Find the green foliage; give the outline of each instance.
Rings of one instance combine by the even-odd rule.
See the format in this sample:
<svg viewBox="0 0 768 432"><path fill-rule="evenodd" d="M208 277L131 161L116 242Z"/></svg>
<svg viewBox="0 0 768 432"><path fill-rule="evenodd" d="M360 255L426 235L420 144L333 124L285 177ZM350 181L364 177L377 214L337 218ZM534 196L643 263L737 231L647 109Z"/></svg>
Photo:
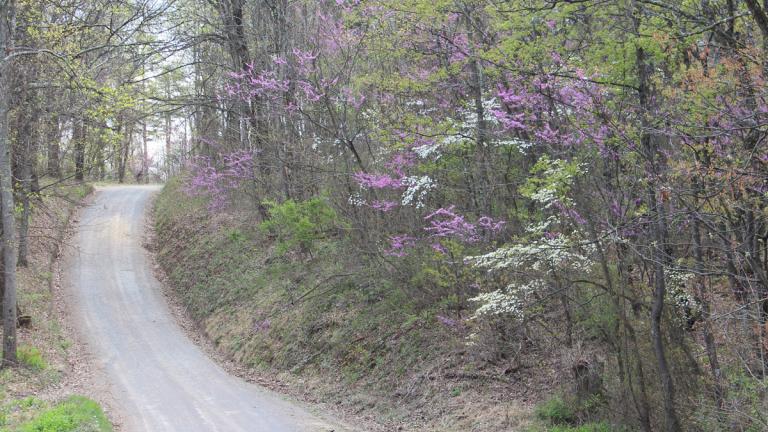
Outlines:
<svg viewBox="0 0 768 432"><path fill-rule="evenodd" d="M595 413L599 413L606 403L605 398L599 394L580 401L570 397L555 396L536 407L535 416L541 423L541 429L532 429L550 432L613 432L626 430L625 428L608 424L604 422L592 422L587 420L595 417Z"/></svg>
<svg viewBox="0 0 768 432"><path fill-rule="evenodd" d="M97 403L84 397L78 396L72 396L49 410L44 412L31 421L22 425L19 431L24 432L67 432L71 431L84 432L112 432L112 426Z"/></svg>
<svg viewBox="0 0 768 432"><path fill-rule="evenodd" d="M7 401L0 407L0 431L4 432L12 430L17 431L18 425L34 417L34 415L42 410L47 406L45 402L38 398L29 396L24 398ZM11 373L11 369L3 369L3 375L1 378L5 381Z"/></svg>
<svg viewBox="0 0 768 432"><path fill-rule="evenodd" d="M581 425L577 426L559 425L552 426L545 429L546 432L617 432L623 430L623 429L615 427L607 423L603 422L597 423L588 423Z"/></svg>
<svg viewBox="0 0 768 432"><path fill-rule="evenodd" d="M710 401L703 397L697 407L698 408L693 416L694 430L706 432L715 432L735 430L751 432L765 431L768 411L768 401L764 397L768 388L765 380L751 374L740 367L730 367L723 370L723 375L728 377L728 400L740 409L743 414L738 420L732 420L727 423L722 422L723 418L718 415L717 411L713 410Z"/></svg>
<svg viewBox="0 0 768 432"><path fill-rule="evenodd" d="M245 240L246 236L244 234L241 229L235 228L231 228L226 230L226 236L230 242L235 243L239 243Z"/></svg>
<svg viewBox="0 0 768 432"><path fill-rule="evenodd" d="M48 366L42 356L41 352L37 348L30 346L24 345L18 346L17 355L19 363L24 365L29 368L37 370L42 370Z"/></svg>
<svg viewBox="0 0 768 432"><path fill-rule="evenodd" d="M317 197L301 202L289 200L282 203L268 202L270 219L261 223L260 230L276 237L277 241L276 251L281 255L291 250L297 249L303 253L310 253L315 241L325 238L334 225L337 216L335 211L330 206L324 198Z"/></svg>
<svg viewBox="0 0 768 432"><path fill-rule="evenodd" d="M536 407L535 413L537 418L555 425L564 425L572 423L577 420L577 409L560 396L556 396Z"/></svg>
<svg viewBox="0 0 768 432"><path fill-rule="evenodd" d="M520 189L522 195L540 202L547 202L540 197L544 194L549 194L552 198L556 198L560 200L567 200L567 197L571 190L574 179L584 172L579 161L567 161L559 159L552 159L546 155L542 155L530 171L531 176Z"/></svg>

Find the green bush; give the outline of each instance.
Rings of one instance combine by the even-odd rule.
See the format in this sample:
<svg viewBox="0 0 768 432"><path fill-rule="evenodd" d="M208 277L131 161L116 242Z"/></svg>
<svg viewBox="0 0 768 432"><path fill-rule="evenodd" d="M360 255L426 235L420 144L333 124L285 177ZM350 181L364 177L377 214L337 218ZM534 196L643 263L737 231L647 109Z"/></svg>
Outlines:
<svg viewBox="0 0 768 432"><path fill-rule="evenodd" d="M324 198L317 197L306 201L300 202L288 200L282 203L268 202L270 219L261 223L260 229L265 232L277 237L277 253L282 255L288 251L298 248L301 253L310 253L315 241L325 238L332 228L337 215Z"/></svg>
<svg viewBox="0 0 768 432"><path fill-rule="evenodd" d="M537 406L535 411L537 418L555 425L564 425L574 423L577 419L576 409L559 396L556 396Z"/></svg>
<svg viewBox="0 0 768 432"><path fill-rule="evenodd" d="M615 432L620 429L615 428L607 423L602 422L598 423L589 423L578 426L554 426L548 429L547 428L547 432Z"/></svg>
<svg viewBox="0 0 768 432"><path fill-rule="evenodd" d="M37 348L30 346L23 345L18 347L17 353L17 357L20 364L24 365L32 369L41 370L45 369L47 365L45 361L42 357L41 352Z"/></svg>
<svg viewBox="0 0 768 432"><path fill-rule="evenodd" d="M72 396L49 410L44 412L31 421L21 426L20 432L111 432L112 426L97 403L81 396Z"/></svg>
<svg viewBox="0 0 768 432"><path fill-rule="evenodd" d="M524 430L527 432L629 432L629 430L621 426L614 426L606 422L591 422L575 426L571 425L534 425Z"/></svg>

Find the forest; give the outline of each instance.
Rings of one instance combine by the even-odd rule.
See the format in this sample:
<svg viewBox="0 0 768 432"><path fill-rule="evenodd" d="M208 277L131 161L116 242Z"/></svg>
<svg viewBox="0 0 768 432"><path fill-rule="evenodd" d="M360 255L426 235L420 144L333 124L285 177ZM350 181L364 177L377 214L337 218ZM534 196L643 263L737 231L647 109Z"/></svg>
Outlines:
<svg viewBox="0 0 768 432"><path fill-rule="evenodd" d="M244 367L342 384L325 388L327 398L375 395L375 407L359 408L382 424L423 425L410 430L630 431L768 431L768 1L739 0L0 0L0 196L2 200L3 366L17 365L17 269L28 265L30 217L45 190L65 183L166 183L155 205L158 258L182 302L207 336ZM478 424L479 411L513 403L531 419L514 424L502 408ZM477 410L456 414L460 409L469 393Z"/></svg>

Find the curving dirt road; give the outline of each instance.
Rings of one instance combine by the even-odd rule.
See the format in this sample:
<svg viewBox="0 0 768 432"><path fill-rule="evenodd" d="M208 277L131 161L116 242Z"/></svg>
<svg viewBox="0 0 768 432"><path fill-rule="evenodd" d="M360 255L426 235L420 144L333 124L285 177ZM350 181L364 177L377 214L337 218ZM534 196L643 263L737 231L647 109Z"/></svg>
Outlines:
<svg viewBox="0 0 768 432"><path fill-rule="evenodd" d="M120 186L99 189L91 204L83 211L76 239L78 249L70 261L67 276L72 295L71 308L76 322L109 390L113 404L117 406L122 420L122 429L131 432L194 431L251 432L324 431L341 430L311 414L301 406L283 399L278 395L229 375L188 339L174 320L167 307L142 245L144 216L152 194L160 189L155 186Z"/></svg>

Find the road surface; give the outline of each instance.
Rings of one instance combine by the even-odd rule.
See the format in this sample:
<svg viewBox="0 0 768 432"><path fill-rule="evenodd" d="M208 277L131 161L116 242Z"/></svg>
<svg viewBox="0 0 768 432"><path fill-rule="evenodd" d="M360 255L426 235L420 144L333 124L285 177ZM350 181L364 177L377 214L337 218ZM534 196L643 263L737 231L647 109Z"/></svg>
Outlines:
<svg viewBox="0 0 768 432"><path fill-rule="evenodd" d="M231 376L206 356L181 330L168 309L142 244L145 216L151 196L160 189L156 186L121 186L100 188L91 203L82 213L76 238L77 248L66 273L72 296L71 307L76 323L84 337L86 345L107 385L112 401L119 411L123 430L130 432L195 431L249 432L328 431L340 429L311 414L301 406L283 399L279 395Z"/></svg>

